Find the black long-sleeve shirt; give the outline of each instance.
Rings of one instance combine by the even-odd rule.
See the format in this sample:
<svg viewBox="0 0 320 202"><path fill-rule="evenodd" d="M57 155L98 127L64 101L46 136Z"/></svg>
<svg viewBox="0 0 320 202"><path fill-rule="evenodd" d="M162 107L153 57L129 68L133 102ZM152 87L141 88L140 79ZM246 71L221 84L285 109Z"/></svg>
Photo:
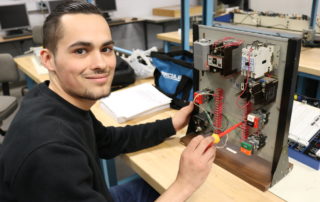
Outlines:
<svg viewBox="0 0 320 202"><path fill-rule="evenodd" d="M85 111L78 108L69 103L49 89L48 82L37 86L27 94L20 108L7 133L0 151L0 202L14 201L37 202L62 202L66 201L85 202L113 201L106 187L98 161L99 158L112 158L120 154L135 151L161 143L166 138L175 133L171 118L146 124L122 127L104 127L95 117L91 111Z"/></svg>

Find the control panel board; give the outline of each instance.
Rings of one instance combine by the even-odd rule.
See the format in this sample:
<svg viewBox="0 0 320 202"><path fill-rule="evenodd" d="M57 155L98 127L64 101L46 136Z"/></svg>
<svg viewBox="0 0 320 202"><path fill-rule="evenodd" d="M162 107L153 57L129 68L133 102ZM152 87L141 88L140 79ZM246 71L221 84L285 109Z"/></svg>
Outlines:
<svg viewBox="0 0 320 202"><path fill-rule="evenodd" d="M194 57L194 103L196 107L190 121L187 136L181 140L187 144L187 139L196 135L209 135L216 134L221 138L217 146L217 157L215 162L230 171L236 174L262 190L266 190L287 174L290 169L287 150L288 132L300 50L300 40L289 36L276 35L232 28L216 27L210 27L199 25L194 27L194 47L193 51Z"/></svg>

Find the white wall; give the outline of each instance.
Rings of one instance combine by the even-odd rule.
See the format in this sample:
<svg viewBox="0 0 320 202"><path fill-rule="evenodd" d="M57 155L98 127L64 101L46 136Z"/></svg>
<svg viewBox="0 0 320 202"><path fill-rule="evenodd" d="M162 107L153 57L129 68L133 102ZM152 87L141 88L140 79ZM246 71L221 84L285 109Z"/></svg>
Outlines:
<svg viewBox="0 0 320 202"><path fill-rule="evenodd" d="M139 17L148 16L152 15L152 9L157 7L161 7L175 5L179 5L182 0L116 0L117 4L117 11L112 12L111 16L116 18L125 17ZM312 0L251 0L250 5L252 9L260 11L270 11L288 14L303 14L310 15L311 11ZM26 2L28 10L38 10L37 2L41 0L0 0L0 5L3 4L21 2ZM42 24L46 16L45 14L32 14L29 15L31 26ZM190 4L193 5L203 1L201 0L190 0ZM318 15L320 15L320 4L318 10Z"/></svg>
<svg viewBox="0 0 320 202"><path fill-rule="evenodd" d="M286 14L304 14L310 16L311 12L312 2L312 0L250 0L250 6L253 10L262 11L271 11ZM320 5L318 5L318 17L320 14Z"/></svg>
<svg viewBox="0 0 320 202"><path fill-rule="evenodd" d="M162 7L176 5L180 5L181 0L116 0L117 7L117 11L111 12L111 17L119 18L124 17L141 17L148 16L152 15L152 9L158 7ZM40 0L0 0L0 5L5 4L9 4L25 2L27 3L27 8L29 11L38 10L39 8L37 2L40 2ZM46 16L46 14L40 14L36 13L38 14L29 14L29 18L31 26L39 25L42 24ZM194 5L197 4L197 0L190 0L190 5ZM46 1L48 0L43 0Z"/></svg>
<svg viewBox="0 0 320 202"><path fill-rule="evenodd" d="M111 14L115 17L140 17L150 15L152 14L152 8L159 7L174 5L179 5L181 0L116 0L118 9L117 11ZM293 14L303 14L310 15L311 11L312 0L250 0L250 5L252 9L260 11L270 11L282 13ZM0 5L9 2L27 2L28 10L33 10L37 9L36 1L37 3L41 0L0 0ZM203 1L201 0L190 0L190 3L193 5ZM320 4L318 7L318 15L320 15Z"/></svg>

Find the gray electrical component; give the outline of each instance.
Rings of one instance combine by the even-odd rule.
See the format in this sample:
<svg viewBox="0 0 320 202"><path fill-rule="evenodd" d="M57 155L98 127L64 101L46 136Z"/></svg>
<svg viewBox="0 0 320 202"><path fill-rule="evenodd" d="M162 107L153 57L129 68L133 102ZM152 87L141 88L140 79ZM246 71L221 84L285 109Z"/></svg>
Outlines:
<svg viewBox="0 0 320 202"><path fill-rule="evenodd" d="M194 67L199 70L204 71L208 71L209 69L209 67L207 63L207 58L210 51L210 40L202 39L198 40L200 41L195 41L194 44L194 51L193 49L194 57Z"/></svg>

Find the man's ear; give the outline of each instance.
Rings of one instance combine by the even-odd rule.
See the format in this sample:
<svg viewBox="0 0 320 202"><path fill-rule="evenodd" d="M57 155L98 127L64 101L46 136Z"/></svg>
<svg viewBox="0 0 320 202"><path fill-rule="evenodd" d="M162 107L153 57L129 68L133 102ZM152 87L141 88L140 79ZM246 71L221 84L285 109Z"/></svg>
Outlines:
<svg viewBox="0 0 320 202"><path fill-rule="evenodd" d="M41 61L42 65L46 67L49 71L55 71L55 66L53 53L49 50L47 49L43 49L43 51L42 49L40 53Z"/></svg>

